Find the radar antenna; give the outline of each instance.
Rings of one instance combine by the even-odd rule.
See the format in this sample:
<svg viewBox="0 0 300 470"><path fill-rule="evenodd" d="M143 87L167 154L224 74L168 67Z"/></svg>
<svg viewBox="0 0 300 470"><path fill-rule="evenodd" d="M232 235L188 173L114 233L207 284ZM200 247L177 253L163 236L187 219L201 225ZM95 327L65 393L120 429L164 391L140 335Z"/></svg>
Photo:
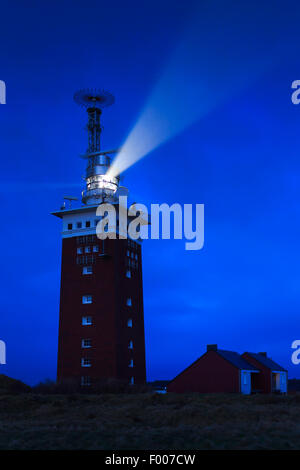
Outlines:
<svg viewBox="0 0 300 470"><path fill-rule="evenodd" d="M72 205L72 201L77 201L78 199L77 197L69 196L64 196L63 200L64 198L65 202L66 200L69 201L69 206L71 209ZM65 208L65 205L64 206Z"/></svg>
<svg viewBox="0 0 300 470"><path fill-rule="evenodd" d="M87 126L88 134L88 148L87 153L89 154L100 151L100 136L102 128L100 122L100 118L103 108L109 106L113 104L115 100L113 95L107 91L94 89L94 90L87 89L83 89L78 91L74 94L74 100L77 104L86 108L88 115L88 122Z"/></svg>

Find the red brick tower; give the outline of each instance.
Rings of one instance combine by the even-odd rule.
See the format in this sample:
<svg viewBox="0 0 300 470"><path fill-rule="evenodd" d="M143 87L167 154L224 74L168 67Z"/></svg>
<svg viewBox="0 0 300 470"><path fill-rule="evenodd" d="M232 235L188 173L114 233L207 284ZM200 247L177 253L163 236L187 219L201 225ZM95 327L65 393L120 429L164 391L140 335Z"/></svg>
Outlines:
<svg viewBox="0 0 300 470"><path fill-rule="evenodd" d="M83 206L76 208L63 208L53 214L62 219L62 257L57 378L60 382L71 379L79 382L83 387L87 387L103 379L116 379L126 383L137 384L146 383L145 361L141 241L128 239L98 239L96 232L96 226L100 219L96 215L96 209L100 204L109 202L116 205L119 183L118 178L108 178L106 174L110 164L110 152L100 152L100 136L101 132L100 119L102 108L113 103L113 96L106 92L82 91L75 95L75 101L86 106L88 114L89 147L83 158L87 159L86 182L86 189L82 194Z"/></svg>

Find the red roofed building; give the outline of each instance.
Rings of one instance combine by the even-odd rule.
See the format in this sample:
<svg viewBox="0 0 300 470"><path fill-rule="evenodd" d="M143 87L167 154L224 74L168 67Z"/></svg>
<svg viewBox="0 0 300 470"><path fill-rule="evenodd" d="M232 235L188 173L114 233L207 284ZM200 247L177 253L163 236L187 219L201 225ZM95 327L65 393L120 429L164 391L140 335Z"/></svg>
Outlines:
<svg viewBox="0 0 300 470"><path fill-rule="evenodd" d="M288 375L287 371L268 357L266 352L254 353L246 352L241 356L261 372L255 377L255 380L253 384L255 391L265 393L287 393Z"/></svg>
<svg viewBox="0 0 300 470"><path fill-rule="evenodd" d="M248 352L242 355L232 351L218 349L217 345L208 345L207 350L204 354L172 380L169 383L167 387L168 392L183 393L193 392L204 393L236 393L249 394L257 392L269 393L276 390L271 386L271 379L274 381L274 374L284 374L286 379L275 378L280 383L287 383L287 372L274 362L263 365L259 359L251 358ZM282 387L275 389L281 392L286 394L286 388Z"/></svg>

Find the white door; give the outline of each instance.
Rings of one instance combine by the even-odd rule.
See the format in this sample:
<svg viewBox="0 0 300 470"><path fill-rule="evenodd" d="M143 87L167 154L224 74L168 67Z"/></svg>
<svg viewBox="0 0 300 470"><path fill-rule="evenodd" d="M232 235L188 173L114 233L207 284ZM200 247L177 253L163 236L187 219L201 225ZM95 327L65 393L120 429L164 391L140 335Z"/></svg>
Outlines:
<svg viewBox="0 0 300 470"><path fill-rule="evenodd" d="M250 394L251 392L251 375L250 371L246 371L244 370L242 371L241 372L241 393L244 394Z"/></svg>
<svg viewBox="0 0 300 470"><path fill-rule="evenodd" d="M280 389L281 393L287 393L287 373L285 372L280 372Z"/></svg>

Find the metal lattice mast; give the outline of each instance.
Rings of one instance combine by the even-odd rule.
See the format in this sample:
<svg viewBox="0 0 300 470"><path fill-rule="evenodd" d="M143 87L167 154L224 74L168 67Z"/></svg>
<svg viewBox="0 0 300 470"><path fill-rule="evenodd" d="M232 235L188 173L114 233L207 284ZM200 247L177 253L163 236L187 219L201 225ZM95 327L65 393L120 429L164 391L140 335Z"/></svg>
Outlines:
<svg viewBox="0 0 300 470"><path fill-rule="evenodd" d="M88 148L87 153L94 153L100 150L100 144L101 126L100 122L101 110L95 107L87 108L88 118L87 131L88 129Z"/></svg>
<svg viewBox="0 0 300 470"><path fill-rule="evenodd" d="M88 132L88 148L86 154L81 157L87 160L86 177L86 189L82 195L82 201L86 204L92 204L99 203L100 199L104 200L104 198L112 197L118 188L119 178L108 178L106 174L111 163L110 154L116 152L115 150L109 151L101 151L100 141L102 128L100 120L103 108L114 104L114 98L112 94L103 90L80 90L74 94L74 99L76 103L86 108L88 115L88 122L86 128Z"/></svg>

